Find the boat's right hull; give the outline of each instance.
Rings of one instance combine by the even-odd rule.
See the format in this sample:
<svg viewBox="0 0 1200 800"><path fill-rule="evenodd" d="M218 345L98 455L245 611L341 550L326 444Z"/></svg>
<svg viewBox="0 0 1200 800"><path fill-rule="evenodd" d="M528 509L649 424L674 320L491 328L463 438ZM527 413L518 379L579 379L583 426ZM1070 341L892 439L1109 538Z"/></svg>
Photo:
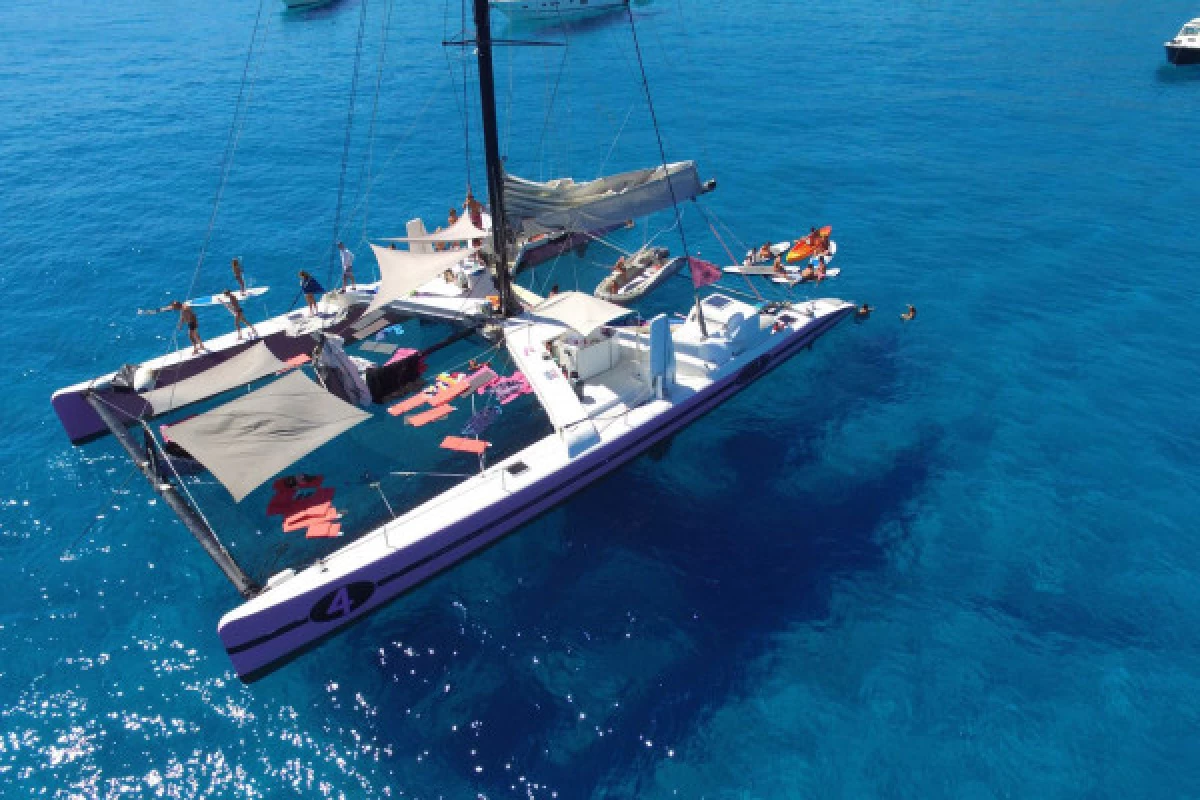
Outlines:
<svg viewBox="0 0 1200 800"><path fill-rule="evenodd" d="M787 339L734 372L630 432L605 443L556 472L508 494L505 499L387 556L330 579L312 590L248 612L253 602L229 613L217 627L239 678L250 683L431 577L475 553L674 434L807 346L854 311L848 304L789 335Z"/></svg>

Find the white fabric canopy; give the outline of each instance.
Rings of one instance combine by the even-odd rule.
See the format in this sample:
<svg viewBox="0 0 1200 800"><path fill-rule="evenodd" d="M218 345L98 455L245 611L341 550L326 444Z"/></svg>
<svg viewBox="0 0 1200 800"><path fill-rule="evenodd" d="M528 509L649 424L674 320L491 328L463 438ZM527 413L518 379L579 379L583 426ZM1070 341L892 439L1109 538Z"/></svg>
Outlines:
<svg viewBox="0 0 1200 800"><path fill-rule="evenodd" d="M466 241L486 238L491 235L490 218L485 214L483 219L484 227L480 228L473 224L468 214L464 212L455 224L436 232L420 236L399 237L383 239L383 241L410 242L418 243Z"/></svg>
<svg viewBox="0 0 1200 800"><path fill-rule="evenodd" d="M267 386L224 405L174 425L170 430L171 438L214 474L238 502L260 485L304 456L371 416L336 397L296 370Z"/></svg>
<svg viewBox="0 0 1200 800"><path fill-rule="evenodd" d="M214 396L284 369L287 364L273 355L264 342L260 341L231 358L207 370L168 386L143 393L142 397L149 402L155 416Z"/></svg>
<svg viewBox="0 0 1200 800"><path fill-rule="evenodd" d="M380 285L366 313L373 311L409 294L419 286L431 280L457 264L478 248L473 248L427 253L397 250L371 244L378 262L382 278Z"/></svg>
<svg viewBox="0 0 1200 800"><path fill-rule="evenodd" d="M631 310L584 293L571 291L550 297L529 311L527 315L532 320L541 322L552 321L565 325L586 338L598 328L616 319L631 314Z"/></svg>
<svg viewBox="0 0 1200 800"><path fill-rule="evenodd" d="M669 207L673 201L681 203L704 192L695 163L688 160L654 168L632 171L580 183L568 178L544 182L534 182L511 175L505 175L505 210L507 222L513 231L526 235L564 230L578 232L598 230Z"/></svg>

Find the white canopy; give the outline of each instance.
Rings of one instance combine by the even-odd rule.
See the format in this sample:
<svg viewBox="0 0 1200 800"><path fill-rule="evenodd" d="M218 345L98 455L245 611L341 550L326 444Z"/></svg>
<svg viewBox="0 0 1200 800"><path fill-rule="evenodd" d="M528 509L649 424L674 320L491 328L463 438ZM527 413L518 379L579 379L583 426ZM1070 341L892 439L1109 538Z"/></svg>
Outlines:
<svg viewBox="0 0 1200 800"><path fill-rule="evenodd" d="M309 453L371 416L329 393L300 372L296 371L267 386L224 405L171 426L171 438L213 473L238 502L263 483Z"/></svg>
<svg viewBox="0 0 1200 800"><path fill-rule="evenodd" d="M588 336L598 328L616 319L631 314L631 310L587 294L574 291L570 291L550 297L529 311L527 315L530 319L540 322L552 321L565 325L584 337Z"/></svg>
<svg viewBox="0 0 1200 800"><path fill-rule="evenodd" d="M618 174L580 183L568 178L544 182L536 182L509 175L505 176L505 211L508 224L517 233L528 235L544 232L565 231L577 232L598 230L669 207L673 201L681 203L704 192L695 163L688 161Z"/></svg>
<svg viewBox="0 0 1200 800"><path fill-rule="evenodd" d="M373 311L409 294L416 288L441 274L461 261L478 248L473 248L427 253L397 250L371 244L378 262L382 278L380 285L367 311Z"/></svg>
<svg viewBox="0 0 1200 800"><path fill-rule="evenodd" d="M159 415L214 396L284 369L287 365L272 354L264 342L261 341L223 362L202 372L167 386L143 393L142 397L150 404L154 414Z"/></svg>
<svg viewBox="0 0 1200 800"><path fill-rule="evenodd" d="M474 225L468 214L464 212L454 224L439 231L421 236L415 236L387 238L382 241L411 242L418 243L468 241L487 238L491 233L490 218L485 214L483 221L485 227L481 228Z"/></svg>

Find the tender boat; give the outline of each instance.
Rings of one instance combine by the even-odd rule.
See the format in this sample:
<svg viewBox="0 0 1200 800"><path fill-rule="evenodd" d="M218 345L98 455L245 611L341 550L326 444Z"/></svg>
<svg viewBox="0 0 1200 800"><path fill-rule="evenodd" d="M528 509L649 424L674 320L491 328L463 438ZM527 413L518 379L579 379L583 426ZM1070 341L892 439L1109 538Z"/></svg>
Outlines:
<svg viewBox="0 0 1200 800"><path fill-rule="evenodd" d="M595 296L612 303L623 305L637 301L678 272L687 260L682 257L671 258L667 248L657 247L645 247L620 262L621 270L614 269L595 289Z"/></svg>
<svg viewBox="0 0 1200 800"><path fill-rule="evenodd" d="M547 19L565 16L577 17L583 15L606 12L626 8L629 4L629 0L490 0L491 6L506 15L511 19Z"/></svg>
<svg viewBox="0 0 1200 800"><path fill-rule="evenodd" d="M1195 18L1184 25L1174 39L1165 43L1166 55L1168 62L1177 66L1200 64L1200 18Z"/></svg>

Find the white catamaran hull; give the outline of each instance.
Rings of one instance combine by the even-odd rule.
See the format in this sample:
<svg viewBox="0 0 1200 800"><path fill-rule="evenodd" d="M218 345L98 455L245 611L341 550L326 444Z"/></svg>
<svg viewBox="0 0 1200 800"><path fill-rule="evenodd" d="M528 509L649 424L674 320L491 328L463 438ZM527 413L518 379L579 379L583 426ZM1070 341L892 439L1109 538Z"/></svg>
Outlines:
<svg viewBox="0 0 1200 800"><path fill-rule="evenodd" d="M654 399L633 408L600 430L600 441L572 458L555 433L320 561L283 580L224 616L217 629L241 680L255 680L425 580L473 554L684 427L796 353L854 311L852 305L836 300L819 300L807 306L812 313L782 325L763 342L709 372L702 382L690 381L676 384L666 399Z"/></svg>

